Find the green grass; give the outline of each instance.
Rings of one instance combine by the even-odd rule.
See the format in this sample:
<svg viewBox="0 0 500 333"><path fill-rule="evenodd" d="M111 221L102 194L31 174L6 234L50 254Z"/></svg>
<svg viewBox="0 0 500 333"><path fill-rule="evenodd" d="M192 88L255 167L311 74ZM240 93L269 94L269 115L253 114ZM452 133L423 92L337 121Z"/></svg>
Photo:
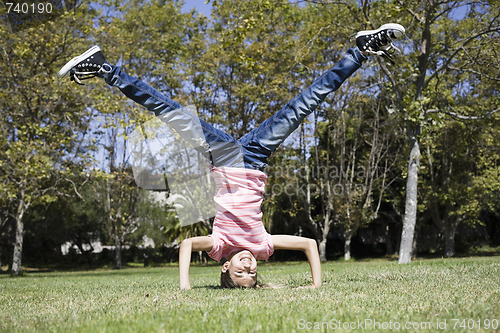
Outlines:
<svg viewBox="0 0 500 333"><path fill-rule="evenodd" d="M400 331L460 332L465 330L460 324L469 325L473 332L492 332L484 327L493 319L500 320L500 256L471 258L420 260L408 265L398 265L395 261L373 260L362 262L329 262L322 265L324 286L319 289L295 289L295 287L310 284L308 263L276 263L258 265L261 282L283 284L287 286L279 289L223 290L217 288L219 266L191 267L192 290L182 292L178 291L178 267L130 268L119 270L99 270L76 272L29 273L19 279L0 275L0 331L14 332L43 331L68 332L274 332L333 331L391 331L383 327L401 325ZM351 329L334 329L339 322L351 323ZM415 329L425 323L430 323L430 329ZM442 328L446 319L446 330L438 330L437 323L441 322ZM314 325L322 325L323 329L314 329ZM403 327L407 322L411 325L408 330ZM367 326L368 320L372 320L372 326ZM312 330L300 329L309 326Z"/></svg>

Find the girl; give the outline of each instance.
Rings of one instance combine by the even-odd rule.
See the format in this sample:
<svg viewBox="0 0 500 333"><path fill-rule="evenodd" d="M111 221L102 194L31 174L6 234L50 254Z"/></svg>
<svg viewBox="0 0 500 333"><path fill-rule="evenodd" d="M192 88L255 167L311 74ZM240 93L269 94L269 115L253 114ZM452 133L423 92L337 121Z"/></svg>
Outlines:
<svg viewBox="0 0 500 333"><path fill-rule="evenodd" d="M107 63L98 46L94 46L81 55L70 60L57 74L61 77L70 76L71 80L77 82L97 76L103 78L109 85L118 87L126 96L150 110L157 116L169 116L176 124L176 132L191 133L194 126L201 124L205 142L197 147L204 147L206 155L211 161L211 173L218 187L214 198L217 210L211 235L189 238L180 243L179 266L180 289L190 289L189 272L192 251L207 251L209 256L217 261L226 258L221 271L221 287L255 287L257 283L257 260L267 260L275 250L298 250L304 252L309 262L312 275L312 284L306 287L316 288L321 286L321 269L317 245L314 240L297 236L268 234L263 226L261 207L267 176L264 172L270 155L330 93L334 91L363 64L368 54L375 54L391 59L392 40L401 37L405 31L402 25L391 23L382 25L379 29L358 32L356 36L356 47L348 50L344 58L293 99L279 111L256 128L238 140L206 123L184 109L177 103L143 82L124 73L120 68ZM200 138L191 138L194 142Z"/></svg>

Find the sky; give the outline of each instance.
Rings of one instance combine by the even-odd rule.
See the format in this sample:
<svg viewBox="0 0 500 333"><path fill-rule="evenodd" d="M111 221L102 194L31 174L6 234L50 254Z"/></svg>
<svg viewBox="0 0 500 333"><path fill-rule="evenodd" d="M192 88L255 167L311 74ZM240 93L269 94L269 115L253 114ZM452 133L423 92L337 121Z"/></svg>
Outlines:
<svg viewBox="0 0 500 333"><path fill-rule="evenodd" d="M185 11L189 11L194 8L199 12L203 13L205 16L209 17L211 12L211 4L206 4L206 0L184 0L184 4L183 8Z"/></svg>

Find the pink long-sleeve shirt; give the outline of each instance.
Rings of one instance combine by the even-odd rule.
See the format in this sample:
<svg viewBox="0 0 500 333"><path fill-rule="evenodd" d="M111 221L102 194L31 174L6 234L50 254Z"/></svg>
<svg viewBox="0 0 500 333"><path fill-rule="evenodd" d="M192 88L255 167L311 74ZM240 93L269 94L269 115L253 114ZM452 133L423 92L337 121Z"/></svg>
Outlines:
<svg viewBox="0 0 500 333"><path fill-rule="evenodd" d="M223 167L213 167L211 173L217 185L215 200L217 211L214 221L211 237L214 243L212 250L207 253L213 259L219 261L223 258L228 258L232 253L244 250L250 251L257 260L267 260L274 250L271 235L267 233L262 222L262 213L261 208L267 176L264 172L252 169Z"/></svg>

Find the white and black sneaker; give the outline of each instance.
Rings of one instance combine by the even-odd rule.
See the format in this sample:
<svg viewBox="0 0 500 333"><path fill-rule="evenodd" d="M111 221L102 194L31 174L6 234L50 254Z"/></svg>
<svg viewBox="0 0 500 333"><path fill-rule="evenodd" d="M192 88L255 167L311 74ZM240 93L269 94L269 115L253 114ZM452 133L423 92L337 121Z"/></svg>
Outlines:
<svg viewBox="0 0 500 333"><path fill-rule="evenodd" d="M371 30L361 31L356 34L356 44L360 51L377 55L387 58L392 64L393 62L392 57L395 50L401 52L397 47L392 44L393 40L397 39L404 35L405 31L404 27L402 25L394 23L387 23L375 30Z"/></svg>
<svg viewBox="0 0 500 333"><path fill-rule="evenodd" d="M65 77L69 75L71 80L81 85L84 85L81 81L95 77L100 73L108 73L112 70L111 66L107 63L103 54L98 46L93 46L82 54L72 59L62 67L58 74L59 77Z"/></svg>

